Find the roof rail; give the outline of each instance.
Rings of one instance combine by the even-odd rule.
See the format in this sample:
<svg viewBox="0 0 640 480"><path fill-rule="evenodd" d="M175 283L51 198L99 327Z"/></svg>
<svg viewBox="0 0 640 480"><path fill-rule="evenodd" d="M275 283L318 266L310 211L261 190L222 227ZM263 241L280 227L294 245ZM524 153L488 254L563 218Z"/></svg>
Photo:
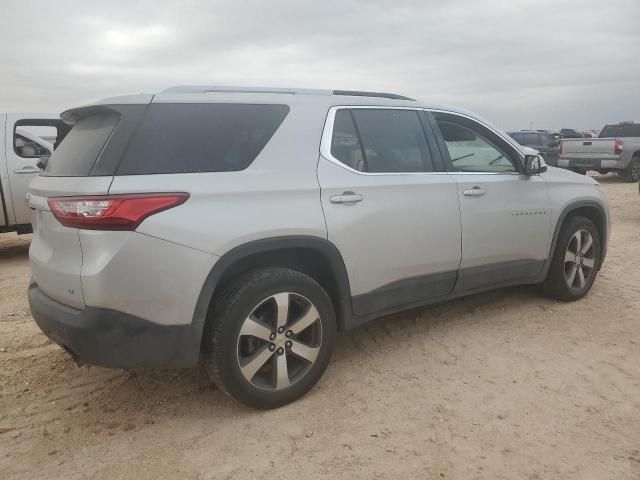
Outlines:
<svg viewBox="0 0 640 480"><path fill-rule="evenodd" d="M415 99L408 97L396 94L391 93L375 92L359 91L339 90L334 90L332 95L353 96L357 96L372 97L393 99L398 100L402 100L415 101Z"/></svg>
<svg viewBox="0 0 640 480"><path fill-rule="evenodd" d="M187 85L182 86L176 86L168 88L160 92L161 94L172 93L255 93L278 94L283 94L294 95L298 94L307 95L331 95L331 91L327 90L309 89L276 88L268 87L248 87L226 86Z"/></svg>
<svg viewBox="0 0 640 480"><path fill-rule="evenodd" d="M371 97L414 101L414 99L408 97L390 93L372 92L361 91L339 90L305 89L261 87L243 87L221 86L193 85L184 85L167 88L159 93L164 94L170 93L175 94L202 93L253 93L299 95L320 95L327 96L331 95L348 96L356 96Z"/></svg>

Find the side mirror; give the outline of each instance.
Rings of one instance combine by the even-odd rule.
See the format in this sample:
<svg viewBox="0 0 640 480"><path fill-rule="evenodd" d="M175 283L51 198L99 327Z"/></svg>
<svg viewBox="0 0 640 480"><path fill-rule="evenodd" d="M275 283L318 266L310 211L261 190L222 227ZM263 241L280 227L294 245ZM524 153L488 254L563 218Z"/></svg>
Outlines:
<svg viewBox="0 0 640 480"><path fill-rule="evenodd" d="M543 173L547 171L547 166L546 164L540 155L526 155L524 163L525 167L525 174L529 176L538 174Z"/></svg>
<svg viewBox="0 0 640 480"><path fill-rule="evenodd" d="M37 163L37 167L42 170L44 170L45 169L47 164L50 157L50 155L47 155L40 157Z"/></svg>

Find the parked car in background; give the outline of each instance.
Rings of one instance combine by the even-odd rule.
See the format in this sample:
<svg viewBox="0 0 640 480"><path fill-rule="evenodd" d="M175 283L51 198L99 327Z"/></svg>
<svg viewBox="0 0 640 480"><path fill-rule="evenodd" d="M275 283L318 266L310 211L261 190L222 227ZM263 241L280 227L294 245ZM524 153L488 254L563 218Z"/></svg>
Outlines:
<svg viewBox="0 0 640 480"><path fill-rule="evenodd" d="M29 253L32 273L28 294L32 315L43 332L82 362L118 368L195 366L200 358L215 383L233 398L253 407L272 408L291 402L310 390L327 368L338 332L348 330L380 316L455 297L516 284L539 284L547 294L567 302L582 298L591 289L606 254L610 224L607 202L594 180L544 165L536 151L521 146L489 123L464 110L421 103L399 95L368 92L221 87L176 87L157 94L114 98L64 112L61 117L73 127L30 188L30 206L34 211L34 234Z"/></svg>
<svg viewBox="0 0 640 480"><path fill-rule="evenodd" d="M634 183L640 180L640 123L630 122L622 122L617 124L607 125L602 129L597 139L563 139L561 143L561 154L557 165L583 174L590 170L594 170L604 174L611 172L616 172Z"/></svg>
<svg viewBox="0 0 640 480"><path fill-rule="evenodd" d="M30 233L32 229L30 224L31 212L25 202L29 184L41 170L37 165L40 158L51 155L55 147L61 140L69 127L63 123L57 115L49 114L0 114L0 232L16 231L20 234Z"/></svg>
<svg viewBox="0 0 640 480"><path fill-rule="evenodd" d="M521 131L508 133L511 137L521 145L529 147L539 151L548 165L557 166L560 151L559 142L548 133L537 130L523 130Z"/></svg>
<svg viewBox="0 0 640 480"><path fill-rule="evenodd" d="M564 138L582 138L582 133L577 131L577 130L569 128L562 128L559 132L563 139Z"/></svg>

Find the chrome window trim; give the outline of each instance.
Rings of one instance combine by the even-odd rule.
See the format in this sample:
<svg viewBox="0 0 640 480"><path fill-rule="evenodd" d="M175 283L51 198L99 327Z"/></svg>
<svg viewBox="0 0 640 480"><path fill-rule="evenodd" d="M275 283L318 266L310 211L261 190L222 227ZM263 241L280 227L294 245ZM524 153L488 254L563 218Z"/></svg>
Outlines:
<svg viewBox="0 0 640 480"><path fill-rule="evenodd" d="M343 109L381 109L404 110L444 113L448 114L457 115L475 122L488 129L512 146L521 157L521 161L524 156L514 143L493 128L479 121L474 117L453 111L421 107L412 107L365 105L339 105L330 107L325 122L321 139L320 148L320 155L332 163L346 170L360 175L371 176L442 175L504 175L521 176L521 172L449 172L445 171L427 172L362 172L354 169L343 163L331 154L331 147L335 117L337 111Z"/></svg>
<svg viewBox="0 0 640 480"><path fill-rule="evenodd" d="M331 154L331 147L335 117L337 111L343 109L380 109L403 110L409 110L419 112L424 111L424 108L416 107L398 107L390 106L358 105L342 105L331 107L328 112L321 140L320 149L320 154L329 161L349 171L360 175L371 176L388 176L427 175L436 175L447 174L447 172L362 172L354 169L343 163Z"/></svg>

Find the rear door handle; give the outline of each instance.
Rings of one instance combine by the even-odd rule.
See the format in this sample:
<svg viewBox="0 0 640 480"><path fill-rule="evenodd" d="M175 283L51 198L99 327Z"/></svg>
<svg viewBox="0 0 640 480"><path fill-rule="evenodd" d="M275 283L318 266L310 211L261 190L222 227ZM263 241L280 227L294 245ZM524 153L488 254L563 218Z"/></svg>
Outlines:
<svg viewBox="0 0 640 480"><path fill-rule="evenodd" d="M477 197L485 195L487 192L486 190L479 186L475 186L471 188L473 189L464 190L463 193L466 197L467 196Z"/></svg>
<svg viewBox="0 0 640 480"><path fill-rule="evenodd" d="M339 195L335 195L330 197L330 202L333 204L340 204L350 206L362 201L364 196L355 193L351 191L346 191Z"/></svg>
<svg viewBox="0 0 640 480"><path fill-rule="evenodd" d="M36 167L32 167L28 166L30 167L24 167L20 169L15 169L14 172L16 174L28 174L39 173L40 169Z"/></svg>

